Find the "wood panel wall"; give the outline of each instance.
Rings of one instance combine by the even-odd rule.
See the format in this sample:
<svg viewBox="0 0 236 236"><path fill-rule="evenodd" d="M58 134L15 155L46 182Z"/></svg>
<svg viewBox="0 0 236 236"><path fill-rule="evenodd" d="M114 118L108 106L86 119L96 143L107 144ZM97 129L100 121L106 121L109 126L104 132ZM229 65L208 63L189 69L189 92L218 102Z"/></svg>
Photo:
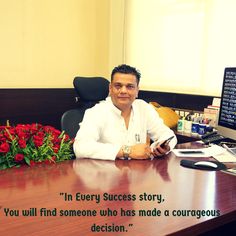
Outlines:
<svg viewBox="0 0 236 236"><path fill-rule="evenodd" d="M4 125L8 119L11 124L24 123L31 123L35 122L47 125L51 125L59 129L60 129L60 119L63 113L67 110L75 108L79 105L75 101L76 94L73 88L63 89L0 89L0 125ZM151 101L156 101L164 106L186 109L191 109L199 111L203 111L204 107L211 104L213 97L209 96L204 96L180 94L159 92L141 91L138 96L148 102Z"/></svg>
<svg viewBox="0 0 236 236"><path fill-rule="evenodd" d="M1 125L5 124L8 119L10 124L25 123L32 123L37 122L46 125L51 125L57 128L60 128L60 119L64 111L71 109L76 107L75 98L76 95L73 89L0 89L0 123Z"/></svg>

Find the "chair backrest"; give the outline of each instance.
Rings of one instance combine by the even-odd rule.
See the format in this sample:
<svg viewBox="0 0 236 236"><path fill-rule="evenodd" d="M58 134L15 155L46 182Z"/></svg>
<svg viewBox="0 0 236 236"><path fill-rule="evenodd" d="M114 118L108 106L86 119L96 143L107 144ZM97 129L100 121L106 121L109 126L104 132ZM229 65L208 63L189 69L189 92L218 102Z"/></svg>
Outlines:
<svg viewBox="0 0 236 236"><path fill-rule="evenodd" d="M76 134L79 129L79 124L82 120L86 109L91 107L98 102L105 99L108 95L109 91L109 81L104 78L100 77L75 77L73 82L75 90L79 98L79 101L78 108L66 111L62 116L61 119L61 130L63 130L71 137L69 138L73 138L77 135Z"/></svg>
<svg viewBox="0 0 236 236"><path fill-rule="evenodd" d="M109 90L109 81L102 77L75 77L73 82L74 86L75 89L81 100L85 102L95 102L103 100L108 96Z"/></svg>
<svg viewBox="0 0 236 236"><path fill-rule="evenodd" d="M77 132L79 129L79 123L82 121L86 108L82 107L81 108L68 110L69 111L64 112L61 118L61 130L64 130L66 134L67 134L71 137L69 138L73 138L75 137Z"/></svg>

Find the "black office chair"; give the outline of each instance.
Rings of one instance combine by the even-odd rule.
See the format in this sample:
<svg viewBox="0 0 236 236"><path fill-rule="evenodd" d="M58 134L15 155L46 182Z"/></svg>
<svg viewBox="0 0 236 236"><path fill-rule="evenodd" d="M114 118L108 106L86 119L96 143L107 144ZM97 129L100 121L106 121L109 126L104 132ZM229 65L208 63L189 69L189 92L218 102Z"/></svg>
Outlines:
<svg viewBox="0 0 236 236"><path fill-rule="evenodd" d="M76 92L79 98L78 108L69 110L64 113L61 118L61 130L63 130L71 137L69 138L73 138L77 135L76 134L79 129L79 124L82 120L86 109L87 109L93 106L98 102L105 99L108 95L109 91L109 81L102 77L75 77L73 83Z"/></svg>

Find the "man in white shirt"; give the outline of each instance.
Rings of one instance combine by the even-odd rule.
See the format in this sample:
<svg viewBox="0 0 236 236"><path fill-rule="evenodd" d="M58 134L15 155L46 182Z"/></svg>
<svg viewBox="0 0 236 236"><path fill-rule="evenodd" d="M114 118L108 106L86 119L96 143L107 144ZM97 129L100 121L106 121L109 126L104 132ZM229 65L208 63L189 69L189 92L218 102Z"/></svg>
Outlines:
<svg viewBox="0 0 236 236"><path fill-rule="evenodd" d="M174 148L177 142L174 132L165 125L154 108L143 100L138 99L139 83L141 75L135 68L124 64L114 68L111 75L111 82L109 86L109 91L110 97L91 108L86 110L83 120L80 125L80 129L77 133L74 144L74 151L77 158L90 158L108 160L115 160L116 158L135 159L147 159L153 156L156 157L164 155ZM160 146L161 142L173 136L175 137L166 145ZM148 136L154 141L151 146L146 141Z"/></svg>

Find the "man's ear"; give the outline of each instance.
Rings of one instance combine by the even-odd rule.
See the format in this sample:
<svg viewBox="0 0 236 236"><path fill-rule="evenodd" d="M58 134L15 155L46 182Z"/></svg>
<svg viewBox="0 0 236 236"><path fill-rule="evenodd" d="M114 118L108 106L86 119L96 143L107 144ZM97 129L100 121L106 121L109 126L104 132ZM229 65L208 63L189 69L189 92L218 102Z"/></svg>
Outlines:
<svg viewBox="0 0 236 236"><path fill-rule="evenodd" d="M136 98L138 98L139 88L138 86L137 95L136 93Z"/></svg>
<svg viewBox="0 0 236 236"><path fill-rule="evenodd" d="M109 87L109 95L110 95L112 87L110 82Z"/></svg>

